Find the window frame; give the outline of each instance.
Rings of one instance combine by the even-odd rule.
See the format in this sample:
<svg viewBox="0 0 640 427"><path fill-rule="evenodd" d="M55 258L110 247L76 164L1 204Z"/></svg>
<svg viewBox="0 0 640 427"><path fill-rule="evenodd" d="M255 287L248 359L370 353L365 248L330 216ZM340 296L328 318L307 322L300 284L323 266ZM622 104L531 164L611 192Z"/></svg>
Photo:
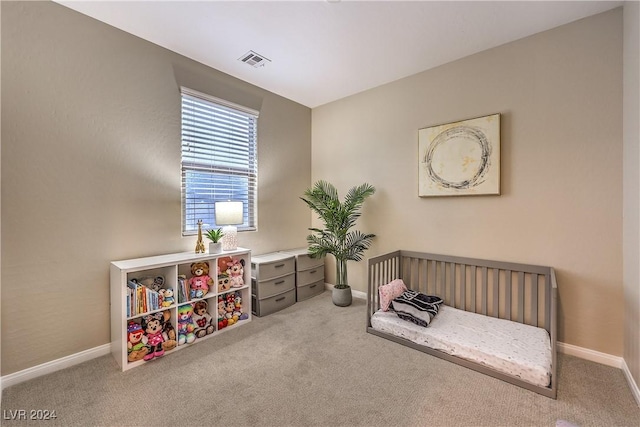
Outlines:
<svg viewBox="0 0 640 427"><path fill-rule="evenodd" d="M197 219L203 219L203 229L220 227L215 222L214 202L228 200L243 201L243 215L244 223L237 226L238 231L257 231L258 167L257 153L258 133L258 111L184 87L180 87L181 108L181 232L183 237L197 235ZM228 131L228 135L222 136L220 131L224 128ZM198 206L198 199L202 199L202 205ZM224 161L227 165L221 166Z"/></svg>

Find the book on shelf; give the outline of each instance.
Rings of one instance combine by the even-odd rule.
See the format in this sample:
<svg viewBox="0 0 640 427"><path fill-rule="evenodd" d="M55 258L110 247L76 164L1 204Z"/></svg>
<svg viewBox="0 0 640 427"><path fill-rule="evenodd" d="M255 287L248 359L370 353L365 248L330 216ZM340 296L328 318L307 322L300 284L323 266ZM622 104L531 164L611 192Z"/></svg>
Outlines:
<svg viewBox="0 0 640 427"><path fill-rule="evenodd" d="M150 311L159 310L162 306L162 296L156 291L136 282L135 280L129 280L127 283L128 288L127 301L127 308L128 316L130 317Z"/></svg>
<svg viewBox="0 0 640 427"><path fill-rule="evenodd" d="M185 276L179 276L178 279L178 302L181 303L189 301L188 295L189 296L187 285L187 281Z"/></svg>

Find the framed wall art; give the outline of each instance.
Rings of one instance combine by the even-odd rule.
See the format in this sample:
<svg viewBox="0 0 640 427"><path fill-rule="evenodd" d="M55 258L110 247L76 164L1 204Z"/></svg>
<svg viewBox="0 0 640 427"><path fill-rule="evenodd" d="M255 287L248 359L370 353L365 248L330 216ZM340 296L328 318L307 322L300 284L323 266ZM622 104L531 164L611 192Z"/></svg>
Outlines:
<svg viewBox="0 0 640 427"><path fill-rule="evenodd" d="M419 129L419 197L467 195L500 195L500 113L487 116Z"/></svg>

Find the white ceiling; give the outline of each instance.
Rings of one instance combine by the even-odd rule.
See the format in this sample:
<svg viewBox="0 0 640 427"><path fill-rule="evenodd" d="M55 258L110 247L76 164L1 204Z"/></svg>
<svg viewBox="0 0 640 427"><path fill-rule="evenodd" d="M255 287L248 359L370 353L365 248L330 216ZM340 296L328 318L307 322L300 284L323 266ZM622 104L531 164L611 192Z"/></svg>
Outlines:
<svg viewBox="0 0 640 427"><path fill-rule="evenodd" d="M204 1L56 1L61 4L202 63L312 108L370 88L375 87L520 38L620 6L622 1L358 1ZM250 49L272 60L263 67L255 68L237 60Z"/></svg>

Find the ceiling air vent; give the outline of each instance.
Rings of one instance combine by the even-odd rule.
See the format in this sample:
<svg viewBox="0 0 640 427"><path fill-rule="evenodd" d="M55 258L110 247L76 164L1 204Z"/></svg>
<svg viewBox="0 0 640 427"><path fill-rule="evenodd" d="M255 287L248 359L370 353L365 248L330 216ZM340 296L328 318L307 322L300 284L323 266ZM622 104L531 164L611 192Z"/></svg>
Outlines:
<svg viewBox="0 0 640 427"><path fill-rule="evenodd" d="M243 62L257 68L264 66L267 62L271 62L269 59L255 52L250 50L245 54L238 59Z"/></svg>

